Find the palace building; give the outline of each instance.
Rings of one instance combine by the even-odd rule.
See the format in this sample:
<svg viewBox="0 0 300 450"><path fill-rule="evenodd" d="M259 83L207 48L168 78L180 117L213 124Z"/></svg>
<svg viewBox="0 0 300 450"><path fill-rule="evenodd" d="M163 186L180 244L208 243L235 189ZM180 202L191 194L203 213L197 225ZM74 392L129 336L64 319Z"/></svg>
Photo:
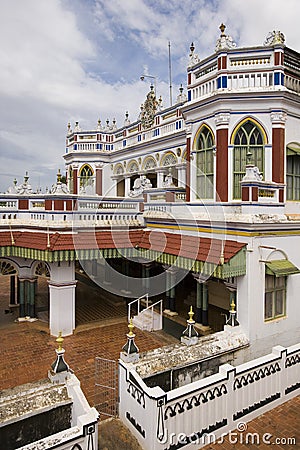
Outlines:
<svg viewBox="0 0 300 450"><path fill-rule="evenodd" d="M149 307L158 301L157 315L162 315L165 321L185 322L190 305L194 307L196 328L201 335L222 330L225 324L233 327L240 326L250 343L250 353L256 356L270 350L273 344L292 345L299 341L299 303L296 298L300 288L300 256L299 252L300 208L300 53L286 46L284 36L279 30L269 33L264 43L239 49L221 24L221 33L211 54L203 60L198 57L193 43L190 48L186 89L181 87L175 104L166 108L152 85L143 103L137 120L131 121L127 112L122 126L108 120L84 131L78 122L68 125L64 158L66 173L66 184L59 173L56 182L47 192L33 192L27 174L22 184L16 182L0 198L0 260L1 274L10 277L10 305L17 305L20 320L36 319L35 303L37 279L42 276L49 280L49 326L51 335L71 335L75 328L77 276L89 276L111 304L128 305L136 298L146 296L143 307Z"/></svg>

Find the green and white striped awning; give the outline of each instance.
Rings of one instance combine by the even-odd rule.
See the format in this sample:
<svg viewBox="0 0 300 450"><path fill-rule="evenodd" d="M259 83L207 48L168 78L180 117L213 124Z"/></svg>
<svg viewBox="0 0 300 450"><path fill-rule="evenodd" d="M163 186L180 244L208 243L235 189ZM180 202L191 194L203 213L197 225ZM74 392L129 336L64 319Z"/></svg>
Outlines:
<svg viewBox="0 0 300 450"><path fill-rule="evenodd" d="M290 142L292 143L287 144L286 148L287 150L287 156L298 155L300 156L300 143L298 142Z"/></svg>
<svg viewBox="0 0 300 450"><path fill-rule="evenodd" d="M287 276L290 275L300 273L300 270L292 263L288 260L287 259L283 259L281 260L277 260L269 261L265 262L266 270L266 274L270 275L274 275L277 277Z"/></svg>
<svg viewBox="0 0 300 450"><path fill-rule="evenodd" d="M139 262L154 261L187 270L221 279L225 279L230 277L246 275L246 256L245 247L240 250L226 262L217 264L206 261L201 261L152 250L141 249L138 251L134 248L115 249L117 248L97 249L69 250L54 250L56 251L34 249L12 246L4 246L0 248L0 257L18 257L48 262L84 260L92 260L104 258L119 258L124 257Z"/></svg>

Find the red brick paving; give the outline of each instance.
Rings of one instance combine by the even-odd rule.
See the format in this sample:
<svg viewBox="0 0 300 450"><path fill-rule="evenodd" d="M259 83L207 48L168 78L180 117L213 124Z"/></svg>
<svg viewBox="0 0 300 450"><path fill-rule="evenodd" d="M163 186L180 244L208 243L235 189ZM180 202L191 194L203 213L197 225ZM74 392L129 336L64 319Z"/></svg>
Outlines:
<svg viewBox="0 0 300 450"><path fill-rule="evenodd" d="M1 351L0 366L0 389L5 389L29 382L35 381L47 377L48 371L56 356L55 351L57 344L54 337L49 336L47 328L39 322L31 323L12 324L0 330ZM127 324L124 320L118 324L89 329L79 332L65 338L63 345L65 352L65 360L81 382L82 388L92 406L94 402L95 364L95 356L117 360L122 347L126 342ZM163 343L153 334L136 329L136 341L141 351L159 347Z"/></svg>

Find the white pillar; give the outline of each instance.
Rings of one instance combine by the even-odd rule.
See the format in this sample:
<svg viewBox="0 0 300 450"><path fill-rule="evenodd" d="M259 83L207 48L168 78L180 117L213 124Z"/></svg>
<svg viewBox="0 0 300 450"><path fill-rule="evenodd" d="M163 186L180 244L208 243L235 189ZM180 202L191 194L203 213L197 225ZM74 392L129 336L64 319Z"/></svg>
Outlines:
<svg viewBox="0 0 300 450"><path fill-rule="evenodd" d="M58 336L59 332L62 332L62 336L72 335L75 328L75 290L76 286L75 273L75 267L74 262L62 262L60 263L50 263L50 269L51 277L49 283L49 320L50 334L54 336Z"/></svg>
<svg viewBox="0 0 300 450"><path fill-rule="evenodd" d="M129 195L130 189L130 174L129 176L125 176L125 197Z"/></svg>
<svg viewBox="0 0 300 450"><path fill-rule="evenodd" d="M164 179L164 175L166 171L165 169L159 169L155 172L157 172L157 188L162 188Z"/></svg>
<svg viewBox="0 0 300 450"><path fill-rule="evenodd" d="M185 187L186 183L186 164L181 164L183 165L178 165L177 168L178 183L178 187Z"/></svg>

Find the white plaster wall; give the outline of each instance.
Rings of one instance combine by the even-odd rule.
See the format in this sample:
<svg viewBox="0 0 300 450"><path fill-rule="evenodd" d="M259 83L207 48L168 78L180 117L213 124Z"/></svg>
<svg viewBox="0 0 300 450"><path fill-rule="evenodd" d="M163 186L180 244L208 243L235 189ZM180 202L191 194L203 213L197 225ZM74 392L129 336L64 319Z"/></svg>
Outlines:
<svg viewBox="0 0 300 450"><path fill-rule="evenodd" d="M285 317L266 322L264 320L265 265L261 260L266 260L269 253L273 250L261 249L261 245L279 248L287 254L289 260L298 267L300 267L299 242L299 236L269 236L271 237L255 238L252 239L252 246L248 244L247 257L247 276L237 278L238 294L237 302L238 308L238 320L249 338L251 346L249 353L252 357L256 357L270 351L273 345L282 345L287 346L295 344L300 340L300 329L299 325L300 303L298 300L298 293L300 289L300 275L296 274L287 277L286 312ZM275 259L282 259L282 256L275 256ZM252 248L254 252L249 251Z"/></svg>

